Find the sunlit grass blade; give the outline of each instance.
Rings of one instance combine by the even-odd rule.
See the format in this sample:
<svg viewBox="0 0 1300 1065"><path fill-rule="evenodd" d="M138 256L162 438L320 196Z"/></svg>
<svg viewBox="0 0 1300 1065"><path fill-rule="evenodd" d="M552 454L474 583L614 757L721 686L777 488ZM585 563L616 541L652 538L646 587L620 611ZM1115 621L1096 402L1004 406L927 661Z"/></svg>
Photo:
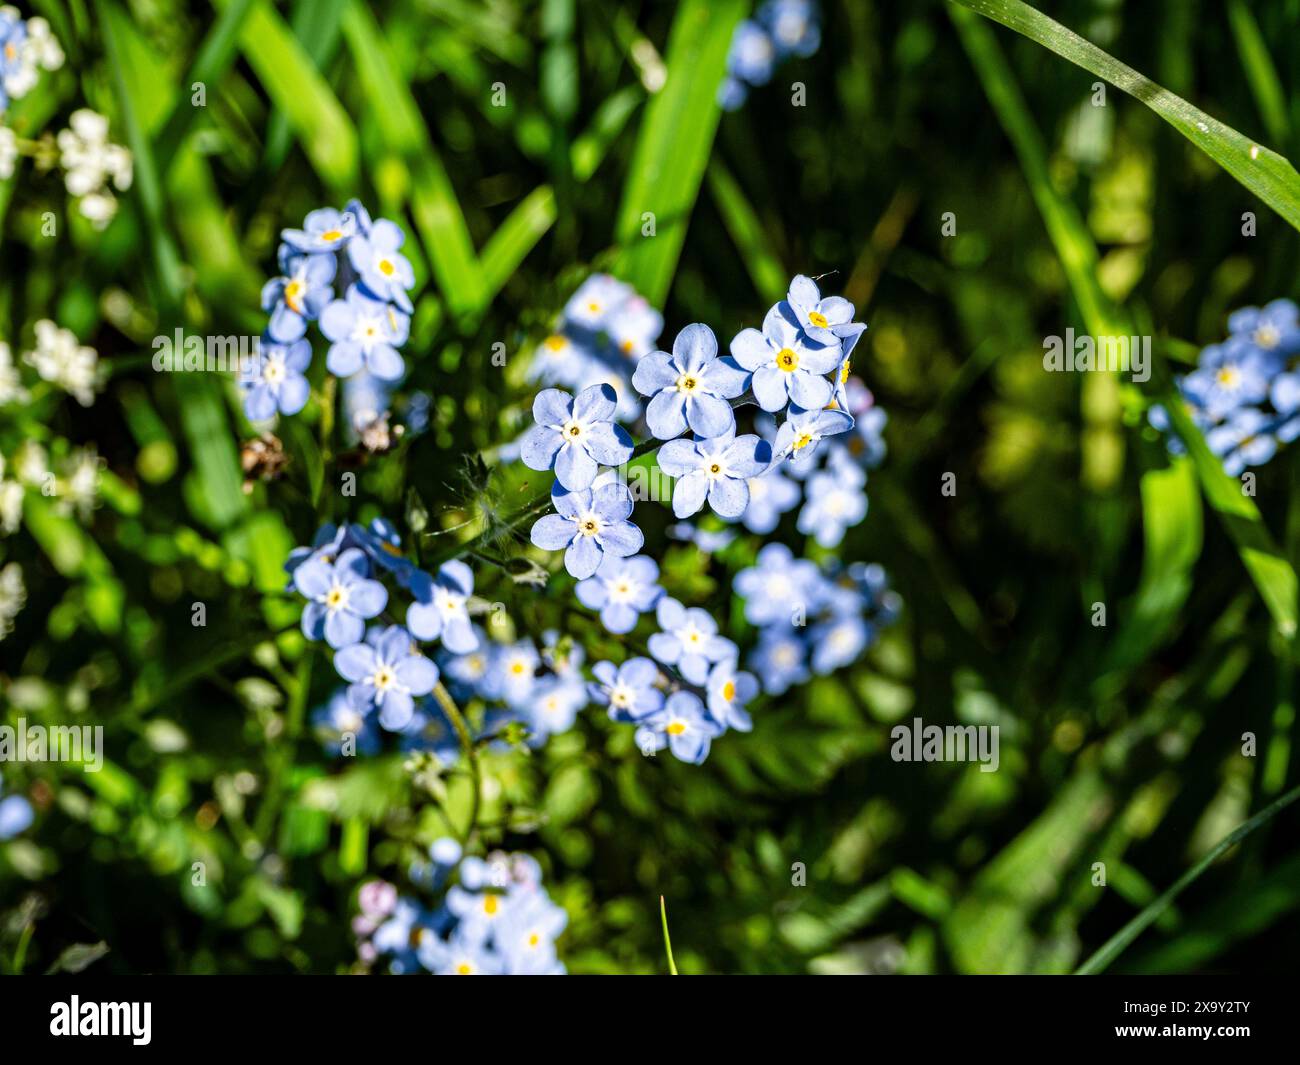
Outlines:
<svg viewBox="0 0 1300 1065"><path fill-rule="evenodd" d="M241 48L275 105L286 115L314 168L336 196L353 195L359 175L359 149L357 133L351 119L301 44L271 5L259 0L244 22L240 38Z"/></svg>
<svg viewBox="0 0 1300 1065"><path fill-rule="evenodd" d="M675 15L667 50L668 75L663 89L648 103L624 188L615 235L623 250L618 272L655 306L663 306L669 290L721 114L716 98L734 28L748 6L741 0L684 0ZM648 235L647 224L653 214L654 235Z"/></svg>
<svg viewBox="0 0 1300 1065"><path fill-rule="evenodd" d="M487 242L480 260L485 288L484 298L489 300L498 292L557 219L554 191L548 186L543 185L532 192L519 203Z"/></svg>
<svg viewBox="0 0 1300 1065"><path fill-rule="evenodd" d="M666 905L664 897L661 895L660 899L661 921L666 954L669 968L671 975L678 975L678 973L673 956L671 943L666 915Z"/></svg>
<svg viewBox="0 0 1300 1065"><path fill-rule="evenodd" d="M364 6L353 1L344 12L343 29L381 137L387 149L410 168L412 210L438 285L453 311L480 311L486 303L486 288L469 229L448 174L430 139L408 85L399 75L374 15Z"/></svg>
<svg viewBox="0 0 1300 1065"><path fill-rule="evenodd" d="M1148 106L1296 228L1300 228L1300 175L1289 161L1178 97L1022 0L950 0L956 4L1005 25L1125 91Z"/></svg>
<svg viewBox="0 0 1300 1065"><path fill-rule="evenodd" d="M1260 827L1270 821L1300 797L1300 787L1297 787L1239 826L1225 837L1158 898L1145 908L1112 937L1076 970L1076 975L1094 975L1105 971L1119 955L1153 923L1157 920L1180 894L1195 881L1225 852Z"/></svg>
<svg viewBox="0 0 1300 1065"><path fill-rule="evenodd" d="M760 296L768 303L775 303L784 298L790 280L771 246L757 213L749 202L739 184L726 167L717 159L709 164L707 175L710 189L728 231L736 245L742 260Z"/></svg>
<svg viewBox="0 0 1300 1065"><path fill-rule="evenodd" d="M1290 140L1290 122L1287 111L1286 93L1268 51L1267 44L1253 13L1242 0L1228 0L1227 13L1244 71L1269 136L1279 145L1288 144Z"/></svg>

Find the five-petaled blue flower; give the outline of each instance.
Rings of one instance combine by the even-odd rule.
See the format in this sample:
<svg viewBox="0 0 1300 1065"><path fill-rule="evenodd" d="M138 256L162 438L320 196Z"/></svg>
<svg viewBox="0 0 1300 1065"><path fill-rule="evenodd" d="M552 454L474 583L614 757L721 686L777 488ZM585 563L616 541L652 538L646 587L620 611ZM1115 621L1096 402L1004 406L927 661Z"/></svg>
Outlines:
<svg viewBox="0 0 1300 1065"><path fill-rule="evenodd" d="M287 415L297 414L305 406L310 394L310 386L304 375L310 364L312 355L310 343L305 338L289 344L262 341L257 354L239 375L238 383L244 395L244 411L250 421L262 421L270 418L278 412Z"/></svg>
<svg viewBox="0 0 1300 1065"><path fill-rule="evenodd" d="M594 575L606 553L620 558L635 554L643 546L644 538L639 528L628 520L633 510L633 501L627 485L615 482L582 491L567 491L557 486L552 492L551 499L556 513L543 516L531 528L531 542L544 550L565 550L565 568L572 576L583 579Z"/></svg>
<svg viewBox="0 0 1300 1065"><path fill-rule="evenodd" d="M821 598L822 579L815 563L806 559L796 559L788 546L779 542L765 545L758 553L755 566L739 571L732 582L735 593L745 600L744 615L751 624L765 626L781 621L794 625L801 624L816 610Z"/></svg>
<svg viewBox="0 0 1300 1065"><path fill-rule="evenodd" d="M1228 329L1234 339L1242 339L1252 344L1260 351L1282 357L1293 355L1300 350L1300 310L1293 301L1286 299L1271 300L1264 308L1248 307L1237 310L1228 318Z"/></svg>
<svg viewBox="0 0 1300 1065"><path fill-rule="evenodd" d="M742 523L749 531L759 535L768 535L776 528L781 515L794 508L800 502L801 490L797 482L784 475L780 466L776 465L748 481L749 502L741 518Z"/></svg>
<svg viewBox="0 0 1300 1065"><path fill-rule="evenodd" d="M731 342L731 353L738 364L753 374L751 385L756 400L765 411L780 411L791 401L806 409L822 409L829 403L833 394L832 385L826 376L838 367L841 354L840 342L829 329L819 331L832 338L828 343L813 340L802 329L790 305L783 301L769 310L761 332L751 327L741 331Z"/></svg>
<svg viewBox="0 0 1300 1065"><path fill-rule="evenodd" d="M763 630L756 647L750 655L748 663L761 679L764 690L770 695L778 696L784 694L792 685L805 683L810 677L806 664L806 650L803 640L796 635L796 630L773 624Z"/></svg>
<svg viewBox="0 0 1300 1065"><path fill-rule="evenodd" d="M349 241L347 251L348 259L366 288L377 297L394 303L408 315L414 310L407 292L414 284L414 274L411 264L399 251L406 237L401 228L387 219L379 219L368 225L365 234L359 233Z"/></svg>
<svg viewBox="0 0 1300 1065"><path fill-rule="evenodd" d="M289 343L304 337L308 321L317 319L323 309L333 297L332 283L337 269L337 260L333 254L306 254L296 251L287 244L281 244L279 259L283 276L268 280L262 291L262 309L272 314L266 332L275 341Z"/></svg>
<svg viewBox="0 0 1300 1065"><path fill-rule="evenodd" d="M391 626L374 634L371 642L354 643L336 652L334 659L335 668L342 677L351 682L347 696L359 707L374 705L378 708L380 725L392 731L398 731L408 725L414 715L414 697L429 694L438 682L439 671L432 661L415 650L408 632L400 626Z"/></svg>
<svg viewBox="0 0 1300 1065"><path fill-rule="evenodd" d="M607 554L593 576L576 584L575 593L582 605L600 612L601 624L612 634L626 634L636 626L639 615L652 609L665 592L658 583L659 569L654 560L646 556L622 558Z"/></svg>
<svg viewBox="0 0 1300 1065"><path fill-rule="evenodd" d="M793 405L788 411L786 419L777 432L774 450L778 459L787 458L794 466L808 466L822 439L849 431L854 425L854 418L844 411L837 409L805 410Z"/></svg>
<svg viewBox="0 0 1300 1065"><path fill-rule="evenodd" d="M659 710L664 702L664 696L657 684L661 676L658 666L648 658L634 657L617 667L610 661L597 662L591 669L596 680L588 685L588 693L593 701L607 707L609 718L622 722L636 722Z"/></svg>
<svg viewBox="0 0 1300 1065"><path fill-rule="evenodd" d="M667 746L676 758L690 764L701 764L707 757L712 739L726 731L723 726L708 715L701 700L692 692L680 690L668 697L662 708L641 721L635 733L635 741L642 753L648 755Z"/></svg>
<svg viewBox="0 0 1300 1065"><path fill-rule="evenodd" d="M319 323L322 332L332 343L327 355L326 368L337 377L349 377L364 367L377 378L387 381L399 379L405 371L405 363L396 349L406 342L409 334L409 316L385 302L367 294L358 284L350 286L345 298L333 300L322 310Z"/></svg>
<svg viewBox="0 0 1300 1065"><path fill-rule="evenodd" d="M758 682L752 674L738 670L735 659L728 658L716 664L709 673L706 686L708 712L712 718L725 727L745 732L752 731L752 721L744 706L760 692Z"/></svg>
<svg viewBox="0 0 1300 1065"><path fill-rule="evenodd" d="M701 324L692 324L683 329L674 341L672 354L656 351L642 358L633 374L632 383L641 394L651 398L646 411L647 426L657 438L667 440L680 436L688 428L701 437L717 437L735 429L735 418L728 400L742 394L748 386L750 375L729 357L719 358L717 340L711 329Z"/></svg>
<svg viewBox="0 0 1300 1065"><path fill-rule="evenodd" d="M554 469L559 485L571 491L582 491L591 487L601 464L615 467L629 460L633 450L632 441L626 430L613 422L617 403L616 391L608 384L594 384L578 393L576 399L560 389L545 389L534 399L533 412L537 424L524 439L520 456L526 466L539 471Z"/></svg>
<svg viewBox="0 0 1300 1065"><path fill-rule="evenodd" d="M836 327L845 327L851 324L855 308L847 299L837 296L822 298L817 284L805 275L797 275L792 281L787 296L787 302L797 322L809 339L819 344L832 346L839 356L841 344Z"/></svg>
<svg viewBox="0 0 1300 1065"><path fill-rule="evenodd" d="M444 648L456 654L466 654L478 649L479 641L469 618L467 603L473 592L474 582L473 572L465 562L454 560L441 565L435 578L419 569L411 576L410 587L416 601L408 609L406 623L411 634L421 640L432 640L440 637Z"/></svg>
<svg viewBox="0 0 1300 1065"><path fill-rule="evenodd" d="M712 509L722 517L736 518L744 513L749 501L748 480L762 474L771 465L772 445L752 434L736 437L730 432L714 438L670 441L661 448L658 458L659 467L675 479L672 499L674 514L681 519L699 511L707 498Z"/></svg>
<svg viewBox="0 0 1300 1065"><path fill-rule="evenodd" d="M718 634L717 621L701 608L685 608L676 598L664 597L656 607L656 616L662 631L651 636L648 642L648 650L659 662L672 666L691 684L704 685L711 665L737 654L736 644Z"/></svg>
<svg viewBox="0 0 1300 1065"><path fill-rule="evenodd" d="M832 469L815 473L810 477L806 487L806 499L796 524L798 531L812 535L821 546L828 548L839 546L846 530L862 521L868 510L868 500L863 488L865 476L856 465L844 461Z"/></svg>
<svg viewBox="0 0 1300 1065"><path fill-rule="evenodd" d="M302 631L310 640L318 640L323 636L330 647L339 648L361 641L365 631L365 620L378 616L387 605L388 594L383 584L370 578L370 567L364 552L356 548L348 548L332 563L319 556L310 557L294 569L293 586L310 601L304 609L301 622Z"/></svg>
<svg viewBox="0 0 1300 1065"><path fill-rule="evenodd" d="M315 209L307 215L302 229L283 229L280 237L296 251L303 253L333 252L344 246L356 233L356 220L354 215L331 208Z"/></svg>

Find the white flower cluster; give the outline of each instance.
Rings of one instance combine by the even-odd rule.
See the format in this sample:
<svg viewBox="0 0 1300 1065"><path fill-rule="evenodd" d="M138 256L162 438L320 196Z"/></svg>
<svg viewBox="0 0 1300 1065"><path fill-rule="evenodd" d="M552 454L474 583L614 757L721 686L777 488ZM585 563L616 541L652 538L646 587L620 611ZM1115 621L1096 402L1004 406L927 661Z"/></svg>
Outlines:
<svg viewBox="0 0 1300 1065"><path fill-rule="evenodd" d="M129 150L108 140L109 125L107 117L85 108L75 111L70 117L70 128L59 132L57 139L61 165L65 171L65 184L70 195L80 200L79 212L98 228L104 228L114 217L118 206L109 184L121 192L130 188L133 176L133 160Z"/></svg>
<svg viewBox="0 0 1300 1065"><path fill-rule="evenodd" d="M97 354L94 349L80 344L72 330L61 328L51 321L44 319L37 322L35 328L36 348L24 355L24 361L35 368L42 379L53 383L70 393L83 406L92 406L97 382Z"/></svg>

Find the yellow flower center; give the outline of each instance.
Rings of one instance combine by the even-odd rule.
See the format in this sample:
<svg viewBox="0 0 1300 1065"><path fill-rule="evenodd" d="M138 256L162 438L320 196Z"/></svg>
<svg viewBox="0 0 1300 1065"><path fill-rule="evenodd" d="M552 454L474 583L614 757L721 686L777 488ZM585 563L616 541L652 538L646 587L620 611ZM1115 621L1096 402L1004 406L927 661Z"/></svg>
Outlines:
<svg viewBox="0 0 1300 1065"><path fill-rule="evenodd" d="M386 666L381 666L376 672L373 679L375 688L380 691L384 691L393 686L396 681L396 675L393 670Z"/></svg>
<svg viewBox="0 0 1300 1065"><path fill-rule="evenodd" d="M800 450L809 445L812 441L812 435L804 431L794 442L792 447L796 450Z"/></svg>
<svg viewBox="0 0 1300 1065"><path fill-rule="evenodd" d="M581 523L580 529L586 535L592 536L596 535L599 530L599 524L597 520L593 518L588 518Z"/></svg>
<svg viewBox="0 0 1300 1065"><path fill-rule="evenodd" d="M535 947L539 945L540 941L540 936L534 931L528 938L527 942L529 947Z"/></svg>
<svg viewBox="0 0 1300 1065"><path fill-rule="evenodd" d="M1257 329L1254 335L1255 342L1261 347L1268 349L1275 347L1280 342L1280 335L1277 329L1271 326L1266 325Z"/></svg>
<svg viewBox="0 0 1300 1065"><path fill-rule="evenodd" d="M723 686L722 691L722 695L725 701L730 702L734 700L736 692L736 687L734 681L728 680Z"/></svg>
<svg viewBox="0 0 1300 1065"><path fill-rule="evenodd" d="M665 731L670 735L680 735L684 733L687 727L685 723L680 721L673 721L667 726Z"/></svg>
<svg viewBox="0 0 1300 1065"><path fill-rule="evenodd" d="M1236 369L1232 367L1223 367L1216 373L1216 379L1220 385L1226 388L1231 388L1235 386L1238 378L1238 373Z"/></svg>
<svg viewBox="0 0 1300 1065"><path fill-rule="evenodd" d="M378 265L381 272L387 276L392 276L395 271L395 266L391 261L385 258L380 260Z"/></svg>
<svg viewBox="0 0 1300 1065"><path fill-rule="evenodd" d="M305 287L301 281L295 279L288 282L285 287L284 294L286 304L297 313L301 313L302 308L301 303L301 296Z"/></svg>
<svg viewBox="0 0 1300 1065"><path fill-rule="evenodd" d="M496 895L490 894L485 896L483 905L484 913L489 916L495 915L498 911L499 905L499 901Z"/></svg>
<svg viewBox="0 0 1300 1065"><path fill-rule="evenodd" d="M841 384L846 383L851 371L851 361L847 358L846 358L841 368L840 379Z"/></svg>
<svg viewBox="0 0 1300 1065"><path fill-rule="evenodd" d="M828 320L821 312L815 311L809 312L809 320L814 327L825 328L829 325Z"/></svg>
<svg viewBox="0 0 1300 1065"><path fill-rule="evenodd" d="M337 609L344 605L347 601L348 595L346 589L339 585L334 585L326 595L326 606L332 609Z"/></svg>
<svg viewBox="0 0 1300 1065"><path fill-rule="evenodd" d="M462 961L456 968L456 974L461 975L472 975L472 968L470 964Z"/></svg>
<svg viewBox="0 0 1300 1065"><path fill-rule="evenodd" d="M545 346L552 352L558 352L567 347L568 343L567 338L559 335L551 335L544 342Z"/></svg>
<svg viewBox="0 0 1300 1065"><path fill-rule="evenodd" d="M344 234L342 231L336 229L332 229L322 233L319 239L322 241L334 241L342 238Z"/></svg>
<svg viewBox="0 0 1300 1065"><path fill-rule="evenodd" d="M778 353L776 357L776 364L779 369L786 372L792 372L797 369L799 362L799 357L792 349L786 348L782 348Z"/></svg>

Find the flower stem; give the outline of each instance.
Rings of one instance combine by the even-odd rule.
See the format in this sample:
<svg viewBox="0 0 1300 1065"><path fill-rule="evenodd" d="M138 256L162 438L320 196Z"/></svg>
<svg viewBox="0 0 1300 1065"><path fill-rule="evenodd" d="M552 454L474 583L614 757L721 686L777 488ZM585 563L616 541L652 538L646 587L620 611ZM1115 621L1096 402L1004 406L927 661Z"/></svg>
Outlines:
<svg viewBox="0 0 1300 1065"><path fill-rule="evenodd" d="M481 774L477 750L466 721L457 705L440 681L435 684L433 692L435 698L451 722L469 763L472 786L471 806L468 823L462 835L462 843L468 845L477 826L480 806L481 786Z"/></svg>
<svg viewBox="0 0 1300 1065"><path fill-rule="evenodd" d="M675 976L679 974L674 962L666 915L666 907L664 896L660 895L661 920L665 946L670 974Z"/></svg>

